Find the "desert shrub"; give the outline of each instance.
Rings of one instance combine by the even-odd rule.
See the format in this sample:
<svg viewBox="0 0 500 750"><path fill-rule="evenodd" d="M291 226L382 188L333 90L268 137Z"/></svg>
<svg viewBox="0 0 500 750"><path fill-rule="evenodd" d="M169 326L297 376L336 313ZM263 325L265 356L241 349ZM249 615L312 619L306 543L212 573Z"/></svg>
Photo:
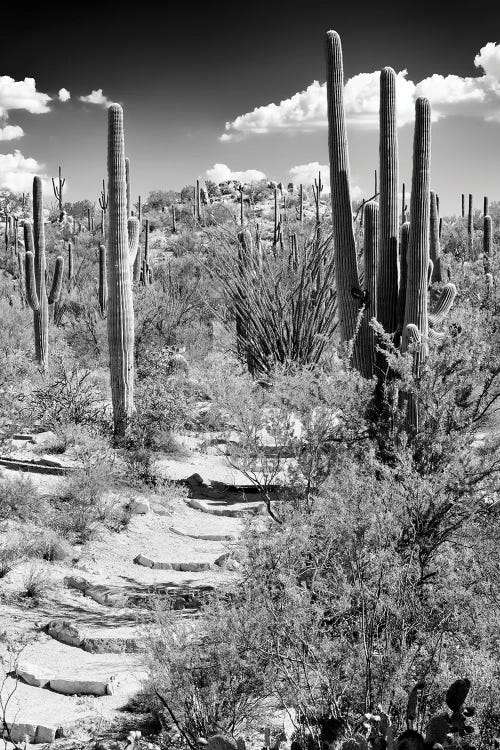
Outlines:
<svg viewBox="0 0 500 750"><path fill-rule="evenodd" d="M35 605L45 598L51 587L51 581L47 574L47 570L35 564L31 565L23 579L22 588L20 592L20 596L30 600Z"/></svg>
<svg viewBox="0 0 500 750"><path fill-rule="evenodd" d="M39 495L33 481L27 476L22 475L12 478L8 478L4 477L0 478L0 520L5 520L14 518L23 521L28 521L35 520L42 517L46 512L46 503Z"/></svg>
<svg viewBox="0 0 500 750"><path fill-rule="evenodd" d="M0 544L0 578L4 578L22 558L23 554L18 544L9 540L7 543Z"/></svg>
<svg viewBox="0 0 500 750"><path fill-rule="evenodd" d="M70 557L71 553L71 548L66 539L52 529L45 529L43 532L35 534L27 547L27 555L30 557L37 557L50 562L62 561Z"/></svg>
<svg viewBox="0 0 500 750"><path fill-rule="evenodd" d="M205 737L221 732L233 734L245 728L255 727L262 718L263 700L265 696L265 675L259 670L258 658L237 648L232 632L235 623L230 612L215 601L207 611L204 621L208 626L205 634L195 634L189 629L180 629L178 624L172 620L170 613L159 606L156 611L156 625L160 627L156 636L150 640L150 678L145 690L149 700L149 711L153 707L159 710L167 706L167 712L163 712L167 722L173 715L187 738L195 745L199 737Z"/></svg>
<svg viewBox="0 0 500 750"><path fill-rule="evenodd" d="M189 416L188 404L186 396L186 391L182 379L167 376L161 377L156 375L146 377L138 382L135 395L135 404L136 410L131 420L129 435L130 446L170 451L176 447L171 434L185 424Z"/></svg>
<svg viewBox="0 0 500 750"><path fill-rule="evenodd" d="M88 370L79 368L75 363L67 363L63 357L56 357L53 366L38 388L34 389L26 409L30 416L50 428L56 428L62 425L70 423L77 425L94 425L99 422L103 422L105 412L101 395L93 381L92 373Z"/></svg>

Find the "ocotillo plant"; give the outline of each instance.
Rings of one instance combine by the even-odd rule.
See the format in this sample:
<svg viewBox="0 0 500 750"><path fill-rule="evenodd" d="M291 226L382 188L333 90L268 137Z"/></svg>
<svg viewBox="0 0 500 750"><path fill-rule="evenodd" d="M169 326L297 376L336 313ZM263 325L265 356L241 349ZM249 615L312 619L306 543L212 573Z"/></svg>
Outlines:
<svg viewBox="0 0 500 750"><path fill-rule="evenodd" d="M60 215L60 219L64 216L63 207L63 191L65 183L65 178L62 178L61 173L61 166L59 166L58 171L58 180L57 185L53 177L52 179L52 183L54 194L58 202L58 206Z"/></svg>
<svg viewBox="0 0 500 750"><path fill-rule="evenodd" d="M127 193L123 117L122 107L118 104L112 104L108 110L108 173L109 221L107 254L107 266L109 279L108 290L108 334L114 430L116 437L124 437L134 409L134 317L129 255L129 248L127 224Z"/></svg>
<svg viewBox="0 0 500 750"><path fill-rule="evenodd" d="M430 196L430 259L433 264L433 268L431 278L431 282L442 282L442 276L440 242L438 204L436 192L431 191Z"/></svg>
<svg viewBox="0 0 500 750"><path fill-rule="evenodd" d="M49 314L48 305L58 301L60 297L64 266L64 260L61 256L57 256L52 284L48 297L46 289L46 266L42 190L42 185L40 177L35 177L33 183L33 218L34 252L27 250L25 257L25 273L26 297L29 305L33 311L34 321L35 355L37 362L44 371L48 363L48 326ZM25 226L25 236L30 233L31 225L26 221ZM29 238L26 247L32 247L33 241Z"/></svg>
<svg viewBox="0 0 500 750"><path fill-rule="evenodd" d="M99 245L99 278L98 299L101 316L105 318L107 306L108 289L107 278L107 264L106 249L103 245Z"/></svg>

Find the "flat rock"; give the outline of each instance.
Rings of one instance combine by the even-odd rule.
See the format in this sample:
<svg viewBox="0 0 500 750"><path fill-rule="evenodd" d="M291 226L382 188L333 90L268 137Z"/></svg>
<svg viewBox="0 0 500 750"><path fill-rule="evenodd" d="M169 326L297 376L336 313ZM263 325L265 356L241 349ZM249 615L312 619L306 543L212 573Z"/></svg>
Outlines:
<svg viewBox="0 0 500 750"><path fill-rule="evenodd" d="M50 681L50 680L54 675L43 668L29 662L20 662L17 667L16 670L17 675L23 679L27 684L36 687L45 687Z"/></svg>
<svg viewBox="0 0 500 750"><path fill-rule="evenodd" d="M57 468L64 468L64 464L59 460L50 455L44 455L39 459L37 463L45 466Z"/></svg>
<svg viewBox="0 0 500 750"><path fill-rule="evenodd" d="M215 735L208 738L207 745L207 750L238 750L238 746L236 741L231 738L221 735Z"/></svg>
<svg viewBox="0 0 500 750"><path fill-rule="evenodd" d="M113 690L111 681L91 680L54 678L50 680L50 688L56 692L66 695L92 695L97 697L112 694Z"/></svg>
<svg viewBox="0 0 500 750"><path fill-rule="evenodd" d="M211 541L215 542L226 541L238 541L239 535L235 533L217 534L191 533L173 526L169 528L172 532L178 535L198 540L205 541Z"/></svg>

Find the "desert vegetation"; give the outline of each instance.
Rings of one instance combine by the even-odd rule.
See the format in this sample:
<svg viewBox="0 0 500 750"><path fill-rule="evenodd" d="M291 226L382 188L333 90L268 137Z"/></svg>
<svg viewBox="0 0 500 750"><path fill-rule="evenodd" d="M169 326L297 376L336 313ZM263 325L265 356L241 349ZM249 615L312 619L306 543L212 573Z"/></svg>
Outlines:
<svg viewBox="0 0 500 750"><path fill-rule="evenodd" d="M126 113L118 103L108 108L107 175L97 201L65 202L64 169L53 182L54 202L38 176L30 196L2 191L0 370L2 440L0 490L0 605L5 611L0 711L6 743L57 742L72 735L55 720L46 733L8 712L23 688L106 701L118 692L99 677L68 683L44 661L45 679L23 661L25 653L38 654L37 635L89 658L111 648L112 626L104 636L97 626L109 616L115 628L140 628L140 647L120 631L110 653L133 654L142 677L123 708L105 723L111 747L205 747L214 750L285 746L295 750L487 749L500 742L499 584L500 386L500 201L457 194L458 215L441 216L431 172L431 108L427 98L416 99L411 190L401 193L397 132L396 75L390 67L380 75L380 144L376 196L354 203L351 197L341 42L334 31L325 40L328 105L330 192L324 190L320 174L313 186L262 182L218 184L196 180L178 192L164 185L132 205L134 164L126 156ZM197 527L189 535L200 560L156 559L158 535L172 548L178 518ZM141 574L124 573L110 550L120 549ZM104 743L103 724L90 731Z"/></svg>

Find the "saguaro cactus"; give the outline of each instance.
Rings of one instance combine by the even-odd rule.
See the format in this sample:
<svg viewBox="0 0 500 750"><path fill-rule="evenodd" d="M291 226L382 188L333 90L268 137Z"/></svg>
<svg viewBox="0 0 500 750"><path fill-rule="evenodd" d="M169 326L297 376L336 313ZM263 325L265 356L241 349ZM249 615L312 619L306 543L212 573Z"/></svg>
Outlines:
<svg viewBox="0 0 500 750"><path fill-rule="evenodd" d="M492 238L492 217L485 214L483 224L483 265L485 274L489 273L491 269Z"/></svg>
<svg viewBox="0 0 500 750"><path fill-rule="evenodd" d="M49 316L48 305L58 301L60 297L64 266L64 260L61 256L57 256L51 289L47 298L46 283L46 265L43 208L42 185L40 177L35 177L33 183L33 227L34 241L30 238L31 230L29 223L25 221L25 244L27 248L34 246L34 251L28 249L25 256L25 273L26 297L29 305L33 311L34 322L35 352L36 359L42 369L46 369L48 361L48 322Z"/></svg>
<svg viewBox="0 0 500 750"><path fill-rule="evenodd" d="M127 189L124 142L123 111L119 104L112 104L108 110L108 173L109 223L107 253L108 289L108 339L109 345L111 386L113 409L114 432L118 438L124 436L134 408L134 323L133 300L130 273L129 246L127 224Z"/></svg>
<svg viewBox="0 0 500 750"><path fill-rule="evenodd" d="M61 220L64 214L63 207L63 191L65 183L65 178L62 178L61 173L61 166L59 166L58 171L58 181L57 186L53 177L52 180L53 189L55 197L58 201L58 205L60 214L60 218Z"/></svg>
<svg viewBox="0 0 500 750"><path fill-rule="evenodd" d="M473 222L473 195L469 193L468 206L467 226L468 238L468 249L471 254L473 247L473 229L474 231Z"/></svg>
<svg viewBox="0 0 500 750"><path fill-rule="evenodd" d="M415 109L415 125L413 151L413 166L410 208L410 230L407 257L407 280L404 325L405 329L410 325L416 326L420 337L424 338L422 356L425 356L428 333L427 289L428 283L429 254L430 194L429 186L430 178L431 141L431 111L428 99L421 97L416 100ZM406 351L409 342L407 336L403 335L403 351Z"/></svg>
<svg viewBox="0 0 500 750"><path fill-rule="evenodd" d="M73 278L73 247L70 241L67 248L68 258L68 290L70 289Z"/></svg>
<svg viewBox="0 0 500 750"><path fill-rule="evenodd" d="M387 333L395 332L397 324L398 271L398 152L396 110L396 75L393 69L386 67L380 73L380 196L379 200L380 214L380 241L379 250L380 256L378 274L378 297L377 318Z"/></svg>
<svg viewBox="0 0 500 750"><path fill-rule="evenodd" d="M374 202L368 202L365 207L364 261L364 287L367 293L366 312L368 319L377 316L378 301L377 292L377 271L379 263L379 207ZM371 372L370 377L372 377L375 371L375 360L376 356L375 337L373 329L369 327L368 334L372 354L371 365Z"/></svg>
<svg viewBox="0 0 500 750"><path fill-rule="evenodd" d="M441 258L439 221L437 195L434 191L431 191L430 196L430 259L433 264L433 268L431 278L431 282L441 282L442 280Z"/></svg>
<svg viewBox="0 0 500 750"><path fill-rule="evenodd" d="M137 217L133 216L127 220L127 227L129 247L129 259L133 281L138 281L140 278L140 273L142 265L142 260L140 246L139 242L140 238L140 223Z"/></svg>
<svg viewBox="0 0 500 750"><path fill-rule="evenodd" d="M349 165L343 94L344 79L341 43L339 35L334 31L328 31L326 37L326 60L328 132L333 235L335 259L338 310L340 330L342 341L348 342L354 339L352 355L353 365L363 374L370 375L371 352L367 326L359 325L360 301L363 297L360 287L352 218Z"/></svg>
<svg viewBox="0 0 500 750"><path fill-rule="evenodd" d="M103 185L100 197L99 198L99 205L101 209L101 234L103 238L105 235L105 220L106 212L108 208L109 200L106 191L105 180L103 180Z"/></svg>

